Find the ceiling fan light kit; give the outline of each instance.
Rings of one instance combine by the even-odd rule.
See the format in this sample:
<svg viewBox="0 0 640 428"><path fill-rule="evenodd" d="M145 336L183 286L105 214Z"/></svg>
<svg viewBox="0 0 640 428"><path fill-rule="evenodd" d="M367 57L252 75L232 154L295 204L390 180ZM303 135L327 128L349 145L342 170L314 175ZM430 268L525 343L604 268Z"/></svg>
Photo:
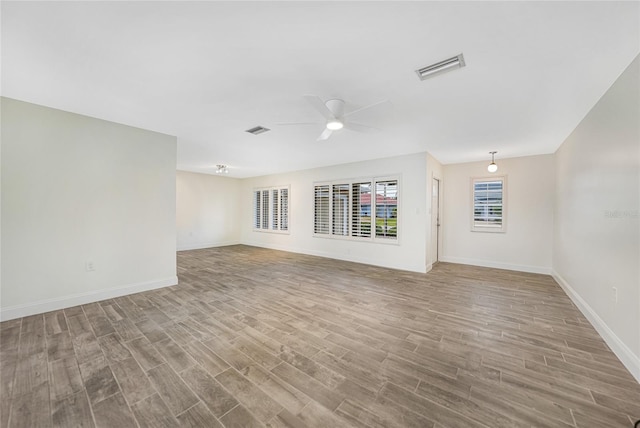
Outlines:
<svg viewBox="0 0 640 428"><path fill-rule="evenodd" d="M420 80L425 80L434 77L438 75L455 69L464 67L466 64L462 53L458 55L439 62L416 70L416 72Z"/></svg>
<svg viewBox="0 0 640 428"><path fill-rule="evenodd" d="M342 129L344 126L344 125L340 120L334 119L333 120L329 120L326 124L326 128L332 131L334 131Z"/></svg>
<svg viewBox="0 0 640 428"><path fill-rule="evenodd" d="M345 129L358 132L371 132L380 131L380 129L351 121L351 116L384 104L388 103L388 100L380 101L345 113L345 101L340 99L332 99L325 101L314 95L305 95L304 97L311 106L315 108L325 119L324 125L325 129L316 140L319 141L327 140L331 136L333 132ZM279 123L279 125L307 125L322 124L319 122L296 122L292 123Z"/></svg>

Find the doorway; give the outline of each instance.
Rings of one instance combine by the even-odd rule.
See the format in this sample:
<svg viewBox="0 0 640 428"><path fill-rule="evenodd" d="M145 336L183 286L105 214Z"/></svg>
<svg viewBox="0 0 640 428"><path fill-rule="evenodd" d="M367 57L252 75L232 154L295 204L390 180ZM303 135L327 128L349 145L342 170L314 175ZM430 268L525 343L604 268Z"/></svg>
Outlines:
<svg viewBox="0 0 640 428"><path fill-rule="evenodd" d="M441 186L440 179L434 177L432 178L431 207L431 261L432 265L439 261L440 237L440 217L441 219L440 210L440 202Z"/></svg>

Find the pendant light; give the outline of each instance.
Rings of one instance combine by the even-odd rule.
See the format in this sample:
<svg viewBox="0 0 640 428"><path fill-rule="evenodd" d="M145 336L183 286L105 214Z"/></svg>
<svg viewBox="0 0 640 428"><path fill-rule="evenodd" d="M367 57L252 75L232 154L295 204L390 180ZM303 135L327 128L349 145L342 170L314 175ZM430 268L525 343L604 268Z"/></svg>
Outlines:
<svg viewBox="0 0 640 428"><path fill-rule="evenodd" d="M488 153L490 153L492 157L492 161L491 162L488 166L487 168L488 172L493 173L497 171L498 169L498 167L494 160L494 155L498 152L496 151L492 151Z"/></svg>

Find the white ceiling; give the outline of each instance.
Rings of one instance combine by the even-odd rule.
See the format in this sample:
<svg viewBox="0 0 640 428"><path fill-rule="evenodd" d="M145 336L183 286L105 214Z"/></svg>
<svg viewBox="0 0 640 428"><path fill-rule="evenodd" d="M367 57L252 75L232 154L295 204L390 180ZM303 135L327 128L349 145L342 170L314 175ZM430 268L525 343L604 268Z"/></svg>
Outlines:
<svg viewBox="0 0 640 428"><path fill-rule="evenodd" d="M231 177L247 177L424 151L428 151L444 164L489 159L489 150L498 150L497 158L553 153L640 51L640 2L132 2L1 2L2 95L13 98L178 136L178 169L214 173L214 164L229 164ZM360 123L383 128L384 132L364 135L344 129L325 142L315 141L324 126L276 126L277 122L314 121L322 118L301 96L305 94L346 100L346 111L385 99L393 106L353 117ZM421 82L414 70L463 52L467 67ZM273 130L257 137L243 131L259 124Z"/></svg>

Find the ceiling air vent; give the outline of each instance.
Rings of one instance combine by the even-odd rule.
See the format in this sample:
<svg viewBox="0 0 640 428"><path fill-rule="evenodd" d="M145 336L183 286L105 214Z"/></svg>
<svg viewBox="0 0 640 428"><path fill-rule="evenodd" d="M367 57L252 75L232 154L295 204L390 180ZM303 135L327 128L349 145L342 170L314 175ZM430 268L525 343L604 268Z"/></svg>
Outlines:
<svg viewBox="0 0 640 428"><path fill-rule="evenodd" d="M256 126L245 131L254 135L257 135L270 131L270 130L271 129L260 126Z"/></svg>
<svg viewBox="0 0 640 428"><path fill-rule="evenodd" d="M465 61L462 53L456 56L439 62L422 68L415 71L421 80L425 80L440 74L457 68L461 68L465 66Z"/></svg>

